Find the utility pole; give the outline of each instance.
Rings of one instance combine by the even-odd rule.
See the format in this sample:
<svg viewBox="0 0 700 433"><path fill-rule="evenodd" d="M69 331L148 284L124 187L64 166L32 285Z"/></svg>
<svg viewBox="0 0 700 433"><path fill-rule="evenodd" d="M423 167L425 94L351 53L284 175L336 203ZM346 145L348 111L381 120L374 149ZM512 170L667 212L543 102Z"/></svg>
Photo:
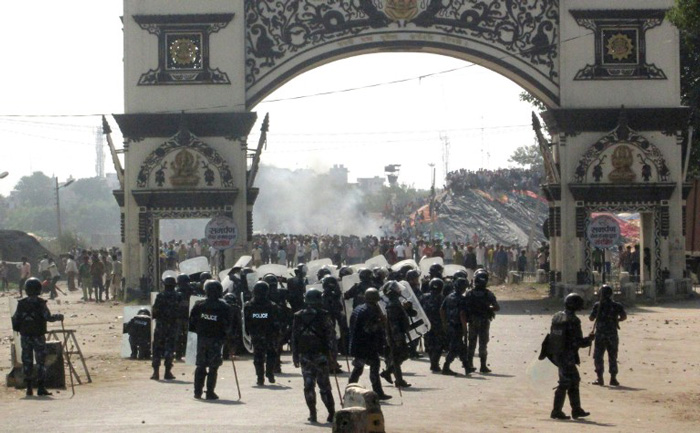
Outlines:
<svg viewBox="0 0 700 433"><path fill-rule="evenodd" d="M68 186L74 182L74 180L71 176L66 182L59 184L57 175L54 179L55 181L56 210L57 222L57 239L59 239L59 246L60 244L60 239L62 235L61 219L60 212L59 188L64 188Z"/></svg>
<svg viewBox="0 0 700 433"><path fill-rule="evenodd" d="M100 178L104 178L105 174L105 158L103 136L103 130L101 126L99 126L94 128L95 137L96 155L96 162L95 164L96 176Z"/></svg>

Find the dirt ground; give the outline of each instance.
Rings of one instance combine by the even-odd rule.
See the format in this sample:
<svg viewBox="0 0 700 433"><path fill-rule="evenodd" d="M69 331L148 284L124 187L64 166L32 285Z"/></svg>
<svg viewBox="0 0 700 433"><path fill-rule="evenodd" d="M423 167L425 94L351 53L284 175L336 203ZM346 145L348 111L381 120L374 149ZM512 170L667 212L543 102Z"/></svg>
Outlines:
<svg viewBox="0 0 700 433"><path fill-rule="evenodd" d="M586 350L581 350L582 406L593 414L582 421L556 421L549 419L557 370L547 361L537 361L540 342L548 329L551 315L560 308L559 303L545 298L543 290L522 285L494 288L503 308L493 324L488 358L493 374L452 377L431 374L426 358L405 362L406 379L413 384L401 397L397 389L387 385L385 391L395 397L382 407L388 432L523 432L530 431L683 432L700 430L700 335L698 331L700 301L697 297L651 306L628 307L629 319L622 324L620 354L620 387L599 387L589 384L594 378L592 359ZM330 431L330 424L311 425L306 421L307 411L303 397L300 372L293 367L288 353L283 358L283 372L275 386L256 387L251 357L241 357L236 361L243 399L238 400L231 362L225 363L220 370L217 403L192 399L192 367L178 362L174 368L176 381L150 381L150 362L124 360L119 357L123 305L115 303L87 304L79 302L78 291L48 302L52 313L64 313L66 326L76 330L94 382L77 386L73 398L70 389L55 391L52 397L26 398L21 390L2 388L0 397L3 431L123 431L128 430L182 432L189 431L290 432ZM4 376L10 371L10 342L9 297L3 293L0 297L0 372ZM338 376L341 389L347 384L347 372ZM325 411L319 399L319 419L325 418ZM584 333L590 329L590 323L584 316ZM368 386L367 371L360 380Z"/></svg>

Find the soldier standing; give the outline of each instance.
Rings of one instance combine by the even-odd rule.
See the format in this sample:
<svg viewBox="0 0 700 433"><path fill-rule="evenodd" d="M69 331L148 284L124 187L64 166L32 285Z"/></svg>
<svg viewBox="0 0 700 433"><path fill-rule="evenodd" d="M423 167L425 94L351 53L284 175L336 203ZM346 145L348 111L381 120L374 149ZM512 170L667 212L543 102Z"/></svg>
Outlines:
<svg viewBox="0 0 700 433"><path fill-rule="evenodd" d="M388 302L386 306L387 328L388 336L387 343L387 352L385 358L387 366L386 370L379 375L384 378L390 383L392 383L392 374L396 377L395 386L402 388L406 388L412 385L404 380L401 368L402 363L409 358L410 348L408 343L410 327L409 315L413 316L417 315L410 302L402 304L400 300L401 292L401 286L394 279L386 282L382 288L384 295L388 298Z"/></svg>
<svg viewBox="0 0 700 433"><path fill-rule="evenodd" d="M263 281L259 281L253 287L253 298L244 305L244 313L246 329L250 333L254 354L254 362L257 378L257 384L261 387L264 383L265 375L270 383L275 383L274 371L277 355L276 351L280 333L278 306L269 300L269 285Z"/></svg>
<svg viewBox="0 0 700 433"><path fill-rule="evenodd" d="M179 294L179 302L177 316L177 336L175 354L175 359L180 360L184 357L186 353L187 337L189 325L188 326L190 310L189 307L190 303L190 299L193 293L193 289L190 283L189 275L182 273L177 276L176 282L177 286L176 292Z"/></svg>
<svg viewBox="0 0 700 433"><path fill-rule="evenodd" d="M380 298L378 290L371 287L364 292L365 302L354 309L350 321L350 354L354 356L352 372L349 379L349 383L357 383L367 363L370 367L370 380L373 390L380 400L387 400L392 397L383 392L379 374L380 362L379 354L383 353L385 342L385 327L386 319L378 304Z"/></svg>
<svg viewBox="0 0 700 433"><path fill-rule="evenodd" d="M329 374L330 365L335 363L335 352L333 348L335 339L335 330L332 317L329 313L321 308L323 304L322 293L316 289L310 289L305 295L306 308L301 310L294 314L291 342L294 367L301 366L304 383L304 394L310 414L308 420L313 423L317 422L315 385L318 384L320 396L328 412L327 422L332 422L335 410Z"/></svg>
<svg viewBox="0 0 700 433"><path fill-rule="evenodd" d="M344 313L344 306L341 299L341 292L337 278L329 275L324 277L321 282L323 290L322 295L322 308L329 313L333 322L334 329L337 324L340 334L338 343L334 342L334 351L343 354L347 354L348 332L347 318ZM333 372L337 373L340 372L340 365L336 363L332 367Z"/></svg>
<svg viewBox="0 0 700 433"><path fill-rule="evenodd" d="M360 282L355 284L343 294L344 299L353 299L353 309L354 309L365 302L365 292L370 288L374 288L373 281L373 274L371 270L364 268L359 270L359 274Z"/></svg>
<svg viewBox="0 0 700 433"><path fill-rule="evenodd" d="M151 355L151 316L149 310L146 308L141 308L136 315L128 323L124 324L124 333L128 333L131 352L130 359L148 359Z"/></svg>
<svg viewBox="0 0 700 433"><path fill-rule="evenodd" d="M613 295L613 291L611 287L607 285L603 285L600 290L600 301L595 303L589 318L591 321L595 321L594 361L597 380L593 383L600 386L604 385L604 357L606 350L608 354L609 371L611 376L610 385L619 386L617 379L618 368L617 359L619 340L618 334L619 322L626 320L627 315L622 305L612 299Z"/></svg>
<svg viewBox="0 0 700 433"><path fill-rule="evenodd" d="M222 348L225 338L231 329L231 316L230 307L220 298L224 290L218 281L210 279L203 284L207 299L198 301L194 306L189 316L189 331L197 333L197 348L196 367L194 375L194 395L195 399L201 399L205 380L207 388L205 398L210 401L219 399L215 392L218 368L222 365Z"/></svg>
<svg viewBox="0 0 700 433"><path fill-rule="evenodd" d="M486 288L488 281L488 272L483 269L478 269L474 275L474 289L468 292L465 296L466 311L468 319L468 343L467 366L470 371L475 371L473 364L473 359L476 349L477 339L479 344L479 355L481 363L480 370L481 373L490 373L487 363L487 347L489 340L490 322L495 316L495 312L499 311L500 307L494 294Z"/></svg>
<svg viewBox="0 0 700 433"><path fill-rule="evenodd" d="M581 362L578 353L579 348L590 346L593 334L583 338L580 319L576 315L576 311L583 309L584 301L582 297L576 293L570 293L565 299L565 311L558 312L553 316L547 351L552 361L558 368L559 381L554 396L553 410L550 415L552 419L567 419L571 418L562 411L567 392L572 410L572 417L576 419L590 415L590 413L582 410L579 391L580 377L577 366Z"/></svg>
<svg viewBox="0 0 700 433"><path fill-rule="evenodd" d="M175 277L166 277L163 281L165 290L157 295L152 310L152 317L156 322L153 345L153 357L152 361L153 373L151 377L152 380L159 380L159 370L162 358L164 358L165 372L164 379L169 380L176 379L171 371L173 364L173 360L175 353L178 330L177 325L180 300L179 294L175 291L176 281Z"/></svg>
<svg viewBox="0 0 700 433"><path fill-rule="evenodd" d="M52 395L45 387L46 370L45 366L46 352L46 340L45 336L47 322L63 321L63 314L51 314L46 304L47 301L39 297L42 289L41 281L36 278L30 278L25 281L24 289L27 296L19 301L15 312L12 318L12 327L14 331L20 333L22 351L21 355L24 379L26 384L26 395L32 397L33 393L31 377L33 372L33 361L36 357L37 367L37 395L42 396Z"/></svg>
<svg viewBox="0 0 700 433"><path fill-rule="evenodd" d="M465 299L463 295L469 282L464 278L458 278L453 285L454 289L444 300L440 309L440 314L442 323L442 327L446 335L448 350L442 370L442 375L456 375L456 373L449 368L451 363L456 357L461 360L466 376L472 372L465 349L464 339L467 334L467 315L465 305Z"/></svg>
<svg viewBox="0 0 700 433"><path fill-rule="evenodd" d="M287 281L287 286L289 301L293 314L304 308L304 301L307 283L306 276L306 265L300 262L294 270L295 276Z"/></svg>
<svg viewBox="0 0 700 433"><path fill-rule="evenodd" d="M442 351L444 347L445 335L442 324L440 312L444 299L442 295L444 284L443 280L436 278L430 281L429 285L430 291L422 296L420 299L421 304L430 322L430 329L424 336L425 348L430 360L430 368L432 372L439 373L441 369L439 364Z"/></svg>

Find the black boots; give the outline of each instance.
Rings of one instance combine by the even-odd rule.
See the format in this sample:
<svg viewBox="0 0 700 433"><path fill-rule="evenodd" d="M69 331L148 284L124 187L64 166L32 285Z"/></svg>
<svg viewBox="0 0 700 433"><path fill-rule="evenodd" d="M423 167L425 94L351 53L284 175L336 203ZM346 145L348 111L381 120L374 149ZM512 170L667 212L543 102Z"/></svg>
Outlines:
<svg viewBox="0 0 700 433"><path fill-rule="evenodd" d="M52 395L52 393L48 391L45 387L43 382L39 380L37 390L37 395L40 396L48 396Z"/></svg>
<svg viewBox="0 0 700 433"><path fill-rule="evenodd" d="M591 414L582 409L581 405L579 389L580 388L576 387L568 390L569 401L572 408L572 418L576 419L588 416Z"/></svg>
<svg viewBox="0 0 700 433"><path fill-rule="evenodd" d="M149 378L152 380L159 380L159 366L153 366L153 373L151 377Z"/></svg>
<svg viewBox="0 0 700 433"><path fill-rule="evenodd" d="M171 373L172 365L166 365L165 368L164 380L171 380L175 379L175 376Z"/></svg>
<svg viewBox="0 0 700 433"><path fill-rule="evenodd" d="M255 369L257 378L257 385L259 386L263 386L264 384L264 366L262 365L256 364L254 365Z"/></svg>
<svg viewBox="0 0 700 433"><path fill-rule="evenodd" d="M389 370L385 370L380 373L380 375L381 377L386 380L389 384L393 384L395 382L393 382L391 373Z"/></svg>
<svg viewBox="0 0 700 433"><path fill-rule="evenodd" d="M217 394L215 394L215 390L217 379L218 373L218 369L210 367L207 376L207 383L206 400L216 400L219 398Z"/></svg>
<svg viewBox="0 0 700 433"><path fill-rule="evenodd" d="M203 391L205 379L207 375L205 367L197 367L194 374L194 398L201 399Z"/></svg>
<svg viewBox="0 0 700 433"><path fill-rule="evenodd" d="M554 396L553 409L550 415L551 419L567 420L571 418L562 411L566 396L566 390L564 389L556 388Z"/></svg>
<svg viewBox="0 0 700 433"><path fill-rule="evenodd" d="M453 376L457 375L457 373L451 370L450 367L450 363L449 363L446 361L443 366L441 372L444 375L448 375Z"/></svg>
<svg viewBox="0 0 700 433"><path fill-rule="evenodd" d="M480 373L491 373L491 370L488 368L487 363L487 356L484 356L479 359L481 360Z"/></svg>
<svg viewBox="0 0 700 433"><path fill-rule="evenodd" d="M320 392L320 396L328 412L328 416L326 420L328 422L332 422L334 417L335 411L334 400L333 395L331 390L327 392Z"/></svg>
<svg viewBox="0 0 700 433"><path fill-rule="evenodd" d="M616 377L616 374L611 374L610 385L613 386L618 386L621 384L617 381Z"/></svg>
<svg viewBox="0 0 700 433"><path fill-rule="evenodd" d="M33 390L31 380L25 380L26 386L26 396L33 396Z"/></svg>
<svg viewBox="0 0 700 433"><path fill-rule="evenodd" d="M473 356L468 356L467 359L467 363L465 369L468 372L465 374L469 374L476 371L476 369L473 365Z"/></svg>
<svg viewBox="0 0 700 433"><path fill-rule="evenodd" d="M604 379L603 374L602 372L598 373L597 371L597 380L593 382L592 383L592 384L600 386L604 386Z"/></svg>

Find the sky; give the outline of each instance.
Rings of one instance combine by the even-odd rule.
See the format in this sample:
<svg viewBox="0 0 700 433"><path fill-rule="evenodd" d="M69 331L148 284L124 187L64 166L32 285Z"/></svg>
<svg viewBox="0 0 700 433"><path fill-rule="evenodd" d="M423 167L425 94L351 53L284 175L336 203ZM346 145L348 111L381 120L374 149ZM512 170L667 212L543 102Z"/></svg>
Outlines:
<svg viewBox="0 0 700 433"><path fill-rule="evenodd" d="M268 112L271 118L267 149L263 152L262 163L293 169L313 169L323 173L337 163L349 169L349 178L383 176L386 164L401 164L398 182L424 189L430 188L433 163L436 169L436 184L440 188L446 170L509 167L508 159L517 147L534 143L530 120L532 106L517 99L522 89L510 80L477 65L445 56L411 53L385 53L359 56L327 64L294 78L253 108L259 119L249 139L249 147L257 143L261 121ZM39 0L32 2L6 2L0 15L0 34L6 42L4 53L5 67L0 70L0 172L8 171L10 176L0 180L0 194L7 195L20 178L39 170L60 180L95 176L96 140L95 128L100 126L100 114L123 113L123 81L122 0ZM119 149L121 140L116 122L108 118L115 132L114 139ZM115 172L106 146L105 172Z"/></svg>

